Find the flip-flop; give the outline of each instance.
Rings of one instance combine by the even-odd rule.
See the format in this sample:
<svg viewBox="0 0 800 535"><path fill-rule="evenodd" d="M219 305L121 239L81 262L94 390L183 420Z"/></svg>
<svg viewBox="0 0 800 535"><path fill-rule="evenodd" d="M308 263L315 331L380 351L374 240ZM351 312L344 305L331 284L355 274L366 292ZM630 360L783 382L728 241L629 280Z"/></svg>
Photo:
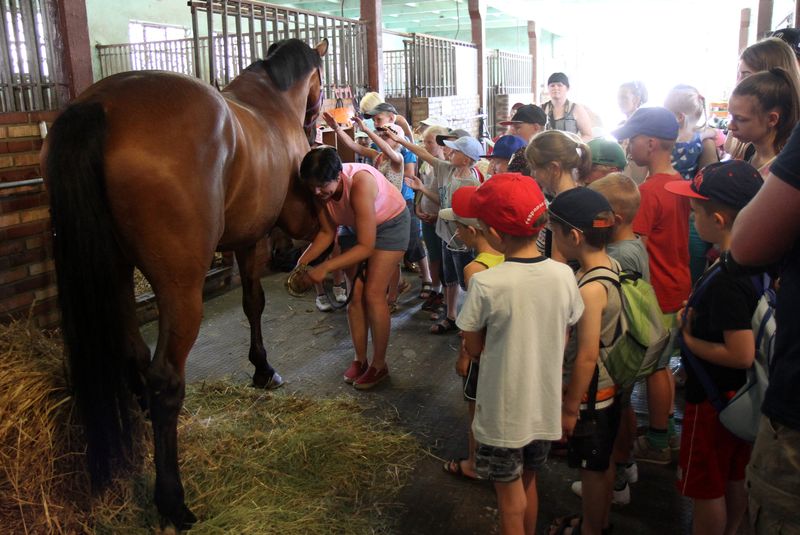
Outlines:
<svg viewBox="0 0 800 535"><path fill-rule="evenodd" d="M462 478L470 480L477 481L483 479L479 477L475 477L465 474L461 467L461 462L467 460L466 458L460 458L458 459L452 459L445 462L442 466L443 471L451 475Z"/></svg>

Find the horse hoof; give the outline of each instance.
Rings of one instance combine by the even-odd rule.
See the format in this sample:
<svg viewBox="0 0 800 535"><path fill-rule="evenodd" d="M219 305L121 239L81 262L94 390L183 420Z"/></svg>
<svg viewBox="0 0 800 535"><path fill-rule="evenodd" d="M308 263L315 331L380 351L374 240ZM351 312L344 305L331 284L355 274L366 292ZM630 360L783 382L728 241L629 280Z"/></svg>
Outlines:
<svg viewBox="0 0 800 535"><path fill-rule="evenodd" d="M162 524L162 533L169 533L171 528L177 533L191 529L193 525L197 522L197 517L184 503L179 506L180 510L173 514L163 519Z"/></svg>
<svg viewBox="0 0 800 535"><path fill-rule="evenodd" d="M268 390L273 390L279 388L285 384L284 380L275 370L272 375L268 378L263 375L256 374L253 378L253 386L257 388L262 388Z"/></svg>

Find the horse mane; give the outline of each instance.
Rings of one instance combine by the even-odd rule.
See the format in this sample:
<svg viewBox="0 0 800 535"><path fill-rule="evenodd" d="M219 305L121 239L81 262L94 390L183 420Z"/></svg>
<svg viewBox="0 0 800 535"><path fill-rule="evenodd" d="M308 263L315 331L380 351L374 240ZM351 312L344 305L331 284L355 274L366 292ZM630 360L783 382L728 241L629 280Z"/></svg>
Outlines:
<svg viewBox="0 0 800 535"><path fill-rule="evenodd" d="M246 70L251 71L259 69L264 70L275 85L282 91L286 91L312 70L321 66L322 60L316 50L312 48L303 41L298 39L285 39L274 43L269 47L266 59L257 61L250 65Z"/></svg>

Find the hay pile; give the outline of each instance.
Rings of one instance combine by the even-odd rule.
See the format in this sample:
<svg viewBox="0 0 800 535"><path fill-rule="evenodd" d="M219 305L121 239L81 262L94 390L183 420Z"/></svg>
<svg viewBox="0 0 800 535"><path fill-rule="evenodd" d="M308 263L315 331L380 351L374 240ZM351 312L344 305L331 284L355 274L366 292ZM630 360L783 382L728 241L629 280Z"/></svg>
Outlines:
<svg viewBox="0 0 800 535"><path fill-rule="evenodd" d="M359 405L345 399L315 400L272 393L222 382L189 386L179 429L181 468L188 503L200 519L191 533L305 534L326 533L379 533L392 531L393 500L420 452L412 437L392 430L390 424L365 418ZM0 478L0 526L12 526L11 533L74 532L121 533L152 533L159 519L152 503L154 475L151 452L137 475L118 480L106 494L92 501L88 493L88 477L84 470L80 430L73 425L72 404L65 387L58 343L19 323L0 327Z"/></svg>

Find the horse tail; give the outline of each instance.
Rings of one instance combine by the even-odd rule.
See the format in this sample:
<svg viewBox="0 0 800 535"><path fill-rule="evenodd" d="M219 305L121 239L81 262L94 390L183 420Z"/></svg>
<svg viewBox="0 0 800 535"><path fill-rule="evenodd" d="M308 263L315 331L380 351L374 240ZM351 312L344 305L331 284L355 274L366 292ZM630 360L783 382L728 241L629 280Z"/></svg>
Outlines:
<svg viewBox="0 0 800 535"><path fill-rule="evenodd" d="M113 220L107 198L104 165L104 150L107 127L106 117L102 104L89 102L71 105L55 120L48 137L49 150L45 161L50 199L54 252L62 330L70 384L85 431L87 443L87 461L93 487L98 490L108 483L115 470L124 466L130 459L131 446L130 417L131 396L126 379L123 309L124 292L121 287L121 252L115 236Z"/></svg>

